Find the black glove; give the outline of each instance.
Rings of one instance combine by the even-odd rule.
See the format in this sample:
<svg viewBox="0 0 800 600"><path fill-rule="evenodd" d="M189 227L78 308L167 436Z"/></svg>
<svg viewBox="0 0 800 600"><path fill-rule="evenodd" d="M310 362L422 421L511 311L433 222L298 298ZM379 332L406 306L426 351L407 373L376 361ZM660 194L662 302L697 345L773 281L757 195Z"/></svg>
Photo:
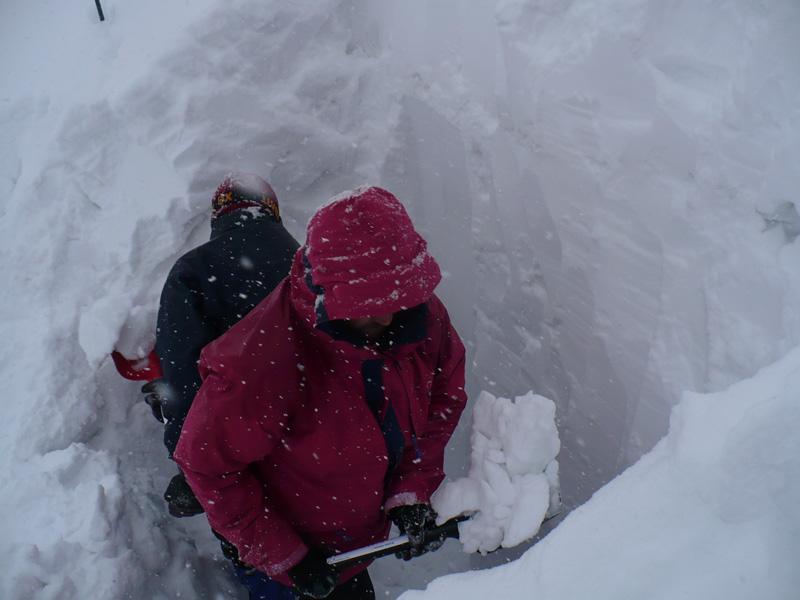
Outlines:
<svg viewBox="0 0 800 600"><path fill-rule="evenodd" d="M203 514L204 510L197 499L182 473L178 473L171 480L164 494L164 498L168 505L168 509L170 514L175 517L185 517Z"/></svg>
<svg viewBox="0 0 800 600"><path fill-rule="evenodd" d="M396 553L397 557L407 561L414 557L436 550L441 547L445 540L444 535L429 538L428 534L430 530L436 526L436 513L429 504L403 505L392 509L388 513L390 518L398 527L400 531L408 536L411 547L407 550Z"/></svg>
<svg viewBox="0 0 800 600"><path fill-rule="evenodd" d="M232 562L235 567L243 569L246 571L253 570L253 567L244 563L240 560L238 550L235 545L230 542L216 531L212 529L212 532L219 541L223 555Z"/></svg>
<svg viewBox="0 0 800 600"><path fill-rule="evenodd" d="M162 409L166 396L165 383L163 379L156 379L147 383L141 388L141 392L145 395L144 399L150 408L155 418L163 424L165 420Z"/></svg>
<svg viewBox="0 0 800 600"><path fill-rule="evenodd" d="M328 597L336 587L338 574L334 566L328 565L323 554L316 550L311 549L300 563L289 569L288 573L296 591L300 596L321 599Z"/></svg>

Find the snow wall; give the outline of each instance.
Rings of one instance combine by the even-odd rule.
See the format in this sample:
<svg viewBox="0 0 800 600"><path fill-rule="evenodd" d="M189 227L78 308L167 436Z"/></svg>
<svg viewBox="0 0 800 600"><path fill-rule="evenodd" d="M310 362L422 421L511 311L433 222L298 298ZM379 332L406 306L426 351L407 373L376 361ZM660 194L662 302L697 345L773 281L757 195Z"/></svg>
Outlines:
<svg viewBox="0 0 800 600"><path fill-rule="evenodd" d="M448 275L439 290L471 352L470 393L483 389L509 397L533 390L556 401L562 441L562 489L567 507L575 507L650 448L666 432L670 409L682 390L715 391L779 358L800 341L798 247L777 227L765 232L759 214L794 198L800 179L799 12L797 2L568 1L422 2L201 0L179 6L105 0L106 23L98 23L94 7L49 1L0 7L0 238L3 267L0 367L5 387L0 442L2 525L3 597L25 597L33 590L56 597L80 597L87 589L153 595L203 584L183 566L206 573L190 542L202 525L164 520L159 495L171 474L136 386L117 381L106 355L116 342L131 350L149 344L158 295L167 270L177 256L206 238L210 192L230 167L262 173L277 189L288 226L300 239L309 214L330 195L365 182L381 183L401 197ZM450 472L457 476L468 456L462 432L450 449ZM442 572L455 567L441 561L419 568ZM403 571L398 587L414 580Z"/></svg>

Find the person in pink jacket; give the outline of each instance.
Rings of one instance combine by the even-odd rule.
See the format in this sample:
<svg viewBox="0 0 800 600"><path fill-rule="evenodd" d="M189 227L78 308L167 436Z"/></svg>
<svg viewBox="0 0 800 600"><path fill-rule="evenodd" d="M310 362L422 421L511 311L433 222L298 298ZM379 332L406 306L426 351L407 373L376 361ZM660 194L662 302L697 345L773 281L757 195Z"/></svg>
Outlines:
<svg viewBox="0 0 800 600"><path fill-rule="evenodd" d="M442 542L426 544L424 532L435 524L429 498L443 479L443 452L465 406L465 349L435 291L442 274L400 202L387 190L366 186L338 197L317 211L308 225L306 242L295 255L290 275L240 322L203 350L200 362L202 384L186 420L174 456L206 512L211 527L236 546L241 562L253 568L239 573L254 598L291 598L290 591L311 598L375 598L364 564L340 573L326 564L324 557L386 539L393 520L414 544L407 558L435 548ZM273 592L253 584L245 578L257 576L275 586Z"/></svg>

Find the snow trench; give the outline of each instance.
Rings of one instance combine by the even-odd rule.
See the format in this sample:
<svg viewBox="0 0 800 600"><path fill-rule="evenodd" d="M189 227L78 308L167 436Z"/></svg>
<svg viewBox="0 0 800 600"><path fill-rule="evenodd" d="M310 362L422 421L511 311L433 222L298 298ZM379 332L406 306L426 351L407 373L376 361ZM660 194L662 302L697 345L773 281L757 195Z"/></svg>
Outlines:
<svg viewBox="0 0 800 600"><path fill-rule="evenodd" d="M276 189L287 226L299 239L312 212L334 194L367 182L384 186L401 198L446 274L439 291L469 349L468 391L512 398L531 391L554 400L561 441L560 478L567 513L657 445L683 392L716 393L786 356L800 343L798 245L783 227L766 228L763 216L796 199L800 137L799 7L791 0L763 4L641 0L584 1L498 0L425 2L201 0L183 5L103 0L107 21L99 24L94 6L47 1L0 5L0 50L7 58L0 73L0 326L0 366L6 399L0 406L0 595L4 598L216 598L240 595L201 519L177 521L166 516L160 496L173 472L137 385L119 380L107 356L114 346L143 354L151 344L158 296L168 269L180 254L207 239L210 196L230 169L261 173ZM489 566L519 557L525 548L470 559L451 543L438 553L407 564L386 559L372 568L380 593L392 598L441 574ZM469 452L467 416L448 449L448 474L455 479L465 473ZM774 534L773 522L764 530L754 521L751 539ZM554 541L532 556L555 561Z"/></svg>

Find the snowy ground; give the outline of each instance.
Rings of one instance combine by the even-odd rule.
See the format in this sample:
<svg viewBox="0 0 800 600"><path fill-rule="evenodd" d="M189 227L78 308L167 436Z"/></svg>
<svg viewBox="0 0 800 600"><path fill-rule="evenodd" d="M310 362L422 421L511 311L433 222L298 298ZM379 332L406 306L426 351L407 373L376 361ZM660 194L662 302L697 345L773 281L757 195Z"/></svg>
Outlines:
<svg viewBox="0 0 800 600"><path fill-rule="evenodd" d="M789 378L800 337L800 247L778 227L765 231L759 213L796 199L800 183L800 7L795 0L711 2L639 0L511 0L371 2L364 0L132 2L104 0L107 22L98 23L92 2L0 3L0 270L0 375L6 394L0 413L0 598L220 598L233 588L201 521L165 518L160 495L171 475L156 427L134 386L118 379L106 355L115 344L143 348L149 343L159 289L174 258L207 237L209 196L226 170L259 171L275 185L289 229L299 236L311 211L331 195L367 181L384 185L403 199L448 275L440 289L472 356L469 391L513 397L532 390L556 401L561 438L561 484L566 507L575 507L651 448L667 431L671 409L684 391L718 392L777 361L778 365L746 384L760 391L694 398L681 405L670 439L575 513L525 559L500 571L527 591L537 581L555 591L573 559L613 586L603 545L641 549L618 560L633 561L645 551L636 536L680 530L673 504L699 505L687 527L708 533L706 560L655 560L646 572L656 581L699 580L687 596L707 598L712 576L735 598L735 576L717 570L726 551L770 557L776 571L756 561L741 590L767 590L761 597L788 598L780 584L797 584L778 555L798 554L775 520L798 493L790 484L759 520L736 500L716 511L732 491L753 490L752 501L764 500L797 470L791 460L768 451L797 451L788 391L771 405L762 392ZM467 558L451 543L441 553L406 565L386 559L375 567L375 577L389 598L438 574L504 562L516 553ZM461 475L469 456L467 423L449 450L451 476ZM630 496L649 501L629 519L611 509ZM644 494L650 482L667 487L663 499ZM692 477L691 465L708 465L706 479ZM736 488L736 475L755 482ZM764 426L748 430L752 414ZM743 426L725 425L739 414Z"/></svg>

